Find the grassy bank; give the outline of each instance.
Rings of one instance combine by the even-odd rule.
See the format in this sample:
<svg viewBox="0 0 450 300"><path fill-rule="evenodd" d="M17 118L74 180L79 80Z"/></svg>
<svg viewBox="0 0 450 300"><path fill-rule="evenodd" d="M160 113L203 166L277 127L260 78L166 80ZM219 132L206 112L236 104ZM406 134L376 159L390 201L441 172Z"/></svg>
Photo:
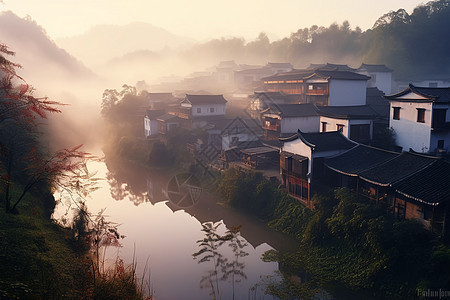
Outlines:
<svg viewBox="0 0 450 300"><path fill-rule="evenodd" d="M75 239L72 229L62 227L50 219L44 204L54 200L50 193L46 196L30 194L25 200L18 213L14 214L0 210L0 299L144 299L141 287L137 284L134 266L126 267L118 259L118 264L104 273L99 273L93 270L93 257L86 239L82 240Z"/></svg>
<svg viewBox="0 0 450 300"><path fill-rule="evenodd" d="M300 245L296 251L289 253L267 253L265 259L278 261L284 278L282 283L270 287L270 293L278 296L282 299L291 299L297 297L309 297L324 288L337 297L348 299L375 298L403 299L417 296L417 290L445 290L450 288L450 247L447 238L434 235L417 222L394 219L387 211L385 207L378 206L374 203L359 199L349 190L341 189L314 196L315 210L311 211L259 175L251 172L241 172L231 169L226 171L219 185L219 191L228 204L266 220L269 226L299 240ZM300 279L305 269L309 275L308 280Z"/></svg>
<svg viewBox="0 0 450 300"><path fill-rule="evenodd" d="M70 230L62 228L51 221L46 215L41 197L33 195L27 198L20 210L20 214L12 214L0 209L0 265L2 269L0 273L0 298L10 299L21 299L25 298L36 299L79 298L86 294L89 286L89 265L85 257L80 256L72 239Z"/></svg>

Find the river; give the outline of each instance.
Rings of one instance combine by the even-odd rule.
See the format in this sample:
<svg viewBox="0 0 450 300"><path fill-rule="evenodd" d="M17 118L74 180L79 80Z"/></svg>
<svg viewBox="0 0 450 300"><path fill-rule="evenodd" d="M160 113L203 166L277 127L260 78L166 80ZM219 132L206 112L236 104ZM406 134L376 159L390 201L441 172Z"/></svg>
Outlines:
<svg viewBox="0 0 450 300"><path fill-rule="evenodd" d="M134 256L137 263L137 272L149 285L149 290L157 300L190 299L212 299L212 282L217 299L233 299L233 291L236 299L274 299L264 294L267 284L280 281L277 262L265 262L260 259L264 252L271 249L284 250L292 248L295 243L290 239L270 229L260 220L216 203L220 199L203 189L195 194L195 204L177 207L167 191L168 183L172 177L156 171L143 170L127 165L111 164L107 165L103 162L94 162L89 165L90 172L96 172L96 177L101 178L98 184L98 189L90 194L86 200L89 211L94 215L104 208L107 219L120 224L119 233L126 236L121 242L121 248L109 247L106 252L106 262L111 263L119 256L127 264L131 264ZM245 255L238 258L240 271L232 278L221 279L220 274L216 277L211 275L215 265L212 261L198 262L205 254L194 259L193 254L201 250L198 241L206 237L201 227L204 222L212 222L218 226L217 233L223 235L227 230L241 225L240 233L243 244L242 250ZM236 260L228 241L218 248L218 253L229 262ZM67 196L57 209L53 217L60 218L70 201Z"/></svg>

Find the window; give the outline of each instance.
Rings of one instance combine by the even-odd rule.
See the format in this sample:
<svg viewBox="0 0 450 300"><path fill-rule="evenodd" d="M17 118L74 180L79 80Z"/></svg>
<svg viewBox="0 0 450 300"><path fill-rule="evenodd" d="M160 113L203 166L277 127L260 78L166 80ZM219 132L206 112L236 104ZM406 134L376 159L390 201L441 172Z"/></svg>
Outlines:
<svg viewBox="0 0 450 300"><path fill-rule="evenodd" d="M337 124L337 131L339 131L343 132L344 125L342 124Z"/></svg>
<svg viewBox="0 0 450 300"><path fill-rule="evenodd" d="M444 140L438 140L438 144L437 142L438 145L439 150L440 149L444 149Z"/></svg>
<svg viewBox="0 0 450 300"><path fill-rule="evenodd" d="M395 120L399 120L400 118L400 107L393 107L393 119Z"/></svg>
<svg viewBox="0 0 450 300"><path fill-rule="evenodd" d="M313 90L314 88L314 86L312 85L308 85L308 90Z"/></svg>
<svg viewBox="0 0 450 300"><path fill-rule="evenodd" d="M201 113L201 108L197 108L197 113Z"/></svg>
<svg viewBox="0 0 450 300"><path fill-rule="evenodd" d="M417 110L417 122L424 123L425 121L425 109L419 108Z"/></svg>
<svg viewBox="0 0 450 300"><path fill-rule="evenodd" d="M432 126L434 128L441 128L445 127L446 123L446 113L447 109L433 109Z"/></svg>
<svg viewBox="0 0 450 300"><path fill-rule="evenodd" d="M327 126L327 122L322 122L322 132L326 132Z"/></svg>
<svg viewBox="0 0 450 300"><path fill-rule="evenodd" d="M214 111L214 107L212 107L209 109L210 113L213 113Z"/></svg>

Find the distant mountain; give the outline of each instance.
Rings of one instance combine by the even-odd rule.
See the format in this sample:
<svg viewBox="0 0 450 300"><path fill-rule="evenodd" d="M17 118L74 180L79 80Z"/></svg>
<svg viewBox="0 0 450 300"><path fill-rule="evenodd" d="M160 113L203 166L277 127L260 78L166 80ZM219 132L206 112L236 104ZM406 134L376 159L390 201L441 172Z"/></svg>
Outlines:
<svg viewBox="0 0 450 300"><path fill-rule="evenodd" d="M168 48L174 49L190 45L195 41L188 38L175 35L164 29L142 22L134 22L127 25L99 25L95 26L85 33L74 37L62 38L57 40L57 44L64 48L90 66L95 66L103 64L107 61L117 57L121 57L128 53L132 53L141 50L158 52Z"/></svg>
<svg viewBox="0 0 450 300"><path fill-rule="evenodd" d="M44 29L35 22L29 18L21 18L9 11L0 14L0 42L6 44L11 50L17 53L14 57L9 57L10 60L23 66L19 72L26 80L34 85L38 82L42 82L50 80L72 80L76 78L80 78L87 79L95 77L94 73L79 61L64 50L58 47L47 35Z"/></svg>

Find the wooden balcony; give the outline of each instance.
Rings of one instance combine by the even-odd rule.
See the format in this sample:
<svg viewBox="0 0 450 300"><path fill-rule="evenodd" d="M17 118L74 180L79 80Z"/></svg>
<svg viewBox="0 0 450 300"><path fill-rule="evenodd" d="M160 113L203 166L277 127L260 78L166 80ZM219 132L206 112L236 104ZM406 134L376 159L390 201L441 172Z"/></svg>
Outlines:
<svg viewBox="0 0 450 300"><path fill-rule="evenodd" d="M280 132L280 126L281 128L280 124L274 124L266 125L268 124L263 124L262 128L266 130L267 130L273 131Z"/></svg>
<svg viewBox="0 0 450 300"><path fill-rule="evenodd" d="M324 89L326 90L307 90L306 94L309 95L313 95L328 96L329 94L329 93L328 89Z"/></svg>

